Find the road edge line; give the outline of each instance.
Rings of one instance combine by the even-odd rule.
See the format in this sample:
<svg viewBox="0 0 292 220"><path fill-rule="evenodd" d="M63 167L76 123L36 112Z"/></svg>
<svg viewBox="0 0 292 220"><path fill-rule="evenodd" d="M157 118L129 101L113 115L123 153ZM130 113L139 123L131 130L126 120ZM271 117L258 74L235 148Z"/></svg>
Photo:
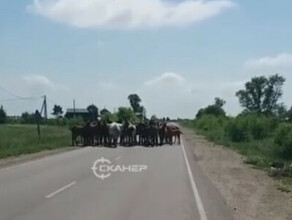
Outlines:
<svg viewBox="0 0 292 220"><path fill-rule="evenodd" d="M200 196L199 193L197 186L192 173L190 166L185 149L184 143L182 139L181 141L182 149L184 157L186 164L189 177L190 180L193 193L194 196L197 204L198 212L199 210L200 219L203 220L208 220L207 217L205 209Z"/></svg>

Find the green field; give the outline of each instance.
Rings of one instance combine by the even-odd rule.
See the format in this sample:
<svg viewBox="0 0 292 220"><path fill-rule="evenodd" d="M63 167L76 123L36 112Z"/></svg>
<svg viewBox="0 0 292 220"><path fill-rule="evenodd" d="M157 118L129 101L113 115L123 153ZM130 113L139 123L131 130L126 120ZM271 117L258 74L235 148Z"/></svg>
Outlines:
<svg viewBox="0 0 292 220"><path fill-rule="evenodd" d="M71 142L70 130L65 126L49 126L41 125L40 129L41 131L41 139L38 138L37 129L37 125L0 125L0 158L4 158L12 156L16 156L24 154L36 153L45 150L50 150L70 146Z"/></svg>

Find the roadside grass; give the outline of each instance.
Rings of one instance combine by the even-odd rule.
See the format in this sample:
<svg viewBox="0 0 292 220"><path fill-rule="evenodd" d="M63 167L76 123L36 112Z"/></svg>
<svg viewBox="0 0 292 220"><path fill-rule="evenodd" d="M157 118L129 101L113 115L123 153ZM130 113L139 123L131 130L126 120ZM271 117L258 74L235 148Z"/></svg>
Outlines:
<svg viewBox="0 0 292 220"><path fill-rule="evenodd" d="M71 136L68 127L64 126L63 127L59 126L42 125L40 126L41 134L41 139L38 138L37 129L37 125L31 125L16 124L12 125L0 125L0 158L5 158L25 154L29 154L39 152L45 150L51 150L68 146L70 145Z"/></svg>
<svg viewBox="0 0 292 220"><path fill-rule="evenodd" d="M270 168L271 162L276 161L281 161L291 165L292 161L284 158L279 149L279 147L274 141L274 134L271 134L267 137L261 140L250 139L246 141L238 142L231 141L226 135L224 126L213 124L209 125L205 127L198 127L201 125L196 124L195 120L187 120L182 122L181 121L181 125L194 131L200 135L204 136L210 141L223 146L228 147L232 149L242 155L244 155L244 162L251 165L255 168L265 170L268 172ZM280 191L287 192L292 191L292 171L287 175L281 177L280 186L278 187Z"/></svg>

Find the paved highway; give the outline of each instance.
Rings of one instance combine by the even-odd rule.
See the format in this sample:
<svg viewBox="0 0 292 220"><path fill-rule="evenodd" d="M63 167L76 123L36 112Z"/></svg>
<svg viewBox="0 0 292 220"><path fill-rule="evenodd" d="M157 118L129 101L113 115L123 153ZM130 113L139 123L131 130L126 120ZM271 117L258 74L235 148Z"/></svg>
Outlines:
<svg viewBox="0 0 292 220"><path fill-rule="evenodd" d="M6 168L0 169L0 220L109 220L187 220L191 219L204 220L228 220L232 217L221 196L211 183L204 175L192 156L189 144L185 140L182 145L178 145L149 148L139 146L131 147L119 147L115 149L100 147L87 147L32 161ZM101 174L111 175L103 180L94 175L92 168L95 161L103 158L111 163L110 171L117 171L110 173L107 169L107 162L98 163L96 173ZM142 165L143 169L139 173L139 166L131 165ZM123 168L125 172L121 172Z"/></svg>

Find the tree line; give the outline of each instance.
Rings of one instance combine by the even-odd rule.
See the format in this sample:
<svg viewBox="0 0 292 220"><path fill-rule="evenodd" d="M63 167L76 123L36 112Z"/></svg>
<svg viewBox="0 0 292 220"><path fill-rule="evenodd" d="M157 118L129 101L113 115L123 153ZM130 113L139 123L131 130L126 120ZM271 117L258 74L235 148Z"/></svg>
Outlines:
<svg viewBox="0 0 292 220"><path fill-rule="evenodd" d="M242 153L248 156L248 160L252 163L263 165L267 165L272 160L292 160L292 107L288 108L281 100L283 93L283 86L285 82L285 78L277 74L268 77L264 76L254 77L249 81L245 83L244 88L236 92L235 95L238 99L239 103L243 109L236 117L227 116L224 107L226 101L220 98L215 98L214 103L203 108L198 111L194 120L186 122L186 125L196 128L196 130L206 136L213 141L232 146Z"/></svg>
<svg viewBox="0 0 292 220"><path fill-rule="evenodd" d="M99 111L99 108L94 104L87 106L87 110L89 114L89 118L85 119L93 121L99 118L107 122L116 121L121 122L126 120L135 121L141 121L146 119L146 111L145 107L141 105L142 99L136 94L130 94L128 97L129 102L131 107L122 107L124 106L118 107L117 112L110 112L108 109L104 108ZM0 106L0 124L9 123L20 123L31 124L36 123L36 118L35 113L24 112L19 116L8 116L3 106ZM55 104L53 108L51 113L54 117L54 119L48 119L48 123L60 125L65 125L69 121L65 119L63 109L60 105ZM71 120L71 123L82 123L83 119L79 117Z"/></svg>

